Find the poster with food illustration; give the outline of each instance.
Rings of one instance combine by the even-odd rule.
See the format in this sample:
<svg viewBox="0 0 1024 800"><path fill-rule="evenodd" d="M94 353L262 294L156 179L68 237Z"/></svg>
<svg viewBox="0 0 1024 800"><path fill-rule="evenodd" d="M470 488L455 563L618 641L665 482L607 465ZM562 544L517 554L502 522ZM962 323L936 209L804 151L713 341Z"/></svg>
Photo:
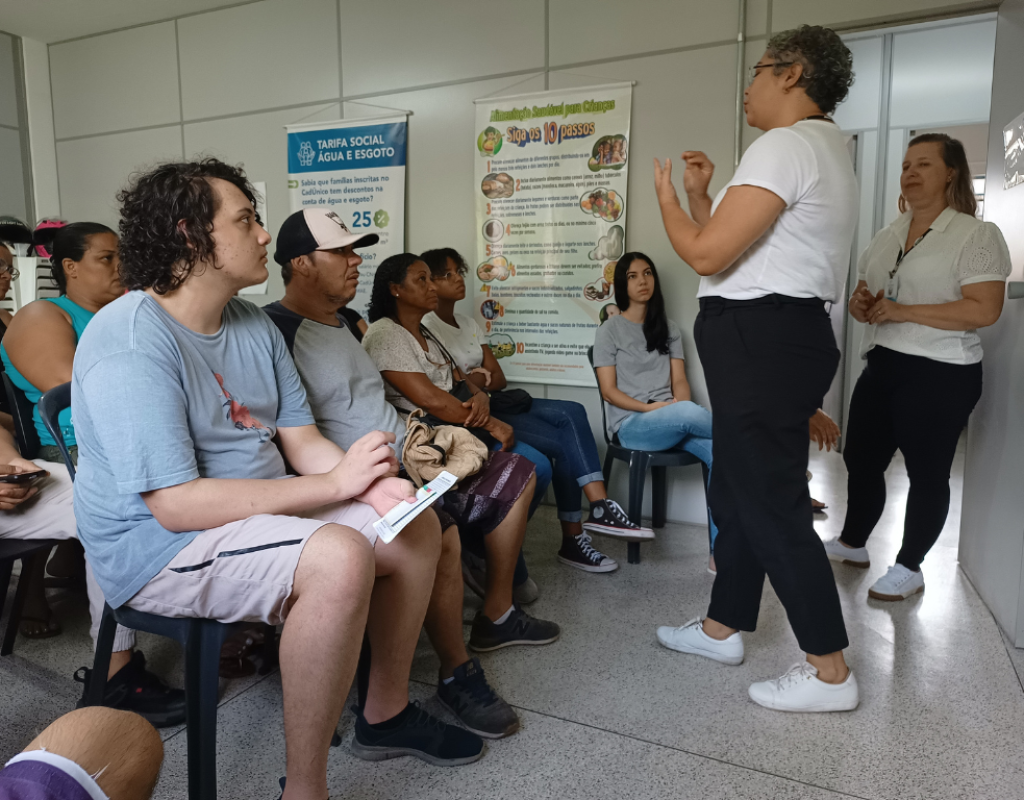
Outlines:
<svg viewBox="0 0 1024 800"><path fill-rule="evenodd" d="M509 381L594 386L594 378L586 356L598 325L618 310L614 302L614 266L625 250L632 85L622 83L477 100L473 145L477 246L473 285L475 314Z"/></svg>

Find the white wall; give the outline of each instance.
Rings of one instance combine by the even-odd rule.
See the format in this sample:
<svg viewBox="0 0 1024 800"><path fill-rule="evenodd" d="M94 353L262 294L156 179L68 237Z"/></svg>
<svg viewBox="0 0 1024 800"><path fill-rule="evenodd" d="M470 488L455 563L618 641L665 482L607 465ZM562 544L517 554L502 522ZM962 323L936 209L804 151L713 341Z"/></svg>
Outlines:
<svg viewBox="0 0 1024 800"><path fill-rule="evenodd" d="M1000 320L994 326L980 330L984 351L984 392L969 423L959 550L959 563L1005 632L1017 647L1024 647L1024 416L1024 363L1020 357L1024 343L1024 300L1007 300ZM1019 80L1024 70L1024 0L1005 0L999 12L995 54L995 75L991 98L991 118L984 218L998 225L1006 239L1013 265L1010 281L1024 281L1024 186L1003 190L1003 128L1024 111L1024 99Z"/></svg>
<svg viewBox="0 0 1024 800"><path fill-rule="evenodd" d="M409 133L407 248L414 251L446 245L473 252L472 161L465 137L472 136L473 100L482 96L635 79L631 140L636 158L627 236L630 248L647 251L662 268L672 316L689 332L696 309L697 278L674 256L664 234L646 168L655 155L677 157L684 148L706 149L719 167L711 189L722 187L732 173L739 0L526 0L497 6L468 0L372 2L368 0L265 0L259 2L49 46L61 210L66 217L116 223L113 194L131 172L157 159L211 153L244 165L252 179L266 181L272 234L288 211L284 125L300 121L379 115L381 106L412 110ZM806 21L854 25L865 19L889 20L991 4L982 0L868 0L857 5L838 0L749 0L745 62L752 65L762 53L768 32ZM705 521L698 470L689 468L674 478L669 511L672 520ZM600 441L597 390L530 386L531 391L585 403ZM688 370L697 400L707 399L703 375L689 335L685 336ZM279 276L271 276L268 301L283 293ZM744 145L753 141L756 132L744 130Z"/></svg>
<svg viewBox="0 0 1024 800"><path fill-rule="evenodd" d="M17 62L18 55L15 37L0 32L0 214L14 216L23 221L29 216L29 195L26 189L22 135L25 124L19 109L18 86L20 78Z"/></svg>

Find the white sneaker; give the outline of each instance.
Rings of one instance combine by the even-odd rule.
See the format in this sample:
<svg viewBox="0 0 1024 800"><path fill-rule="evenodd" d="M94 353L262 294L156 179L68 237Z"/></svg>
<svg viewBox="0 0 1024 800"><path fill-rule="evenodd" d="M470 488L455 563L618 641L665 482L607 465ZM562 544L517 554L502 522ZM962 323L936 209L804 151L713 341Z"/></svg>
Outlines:
<svg viewBox="0 0 1024 800"><path fill-rule="evenodd" d="M836 685L825 683L817 678L817 669L806 661L794 666L778 679L755 683L750 686L748 692L751 699L760 705L775 710L794 712L828 712L853 710L859 705L859 690L852 669L844 683Z"/></svg>
<svg viewBox="0 0 1024 800"><path fill-rule="evenodd" d="M847 547L837 538L822 542L829 560L860 568L868 568L870 564L869 554L866 547L856 548Z"/></svg>
<svg viewBox="0 0 1024 800"><path fill-rule="evenodd" d="M713 639L703 632L702 619L696 618L679 627L660 626L657 630L658 641L667 648L680 652L699 655L729 665L740 665L744 658L744 650L742 638L739 632L733 634L724 640Z"/></svg>
<svg viewBox="0 0 1024 800"><path fill-rule="evenodd" d="M915 572L900 564L896 564L889 568L886 574L877 580L869 590L869 596L876 599L888 601L896 601L905 599L919 592L924 592L924 585L923 570Z"/></svg>

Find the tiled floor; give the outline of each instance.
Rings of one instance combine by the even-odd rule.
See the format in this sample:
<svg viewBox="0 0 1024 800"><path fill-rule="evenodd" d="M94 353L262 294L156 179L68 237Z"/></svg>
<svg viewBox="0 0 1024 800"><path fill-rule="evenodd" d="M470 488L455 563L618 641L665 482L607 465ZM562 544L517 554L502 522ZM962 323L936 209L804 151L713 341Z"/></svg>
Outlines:
<svg viewBox="0 0 1024 800"><path fill-rule="evenodd" d="M483 761L463 768L437 768L409 758L371 764L347 753L353 718L346 713L340 728L346 743L330 755L329 782L335 798L760 798L1011 798L1024 796L1024 761L1020 744L1024 721L1024 651L1012 651L956 563L962 453L955 466L954 507L941 540L924 563L927 592L901 604L868 601L867 588L885 569L897 551L907 483L901 461L890 470L888 510L870 546L873 562L869 570L835 567L853 647L848 655L862 688L862 706L852 714L805 716L768 712L746 699L749 682L779 674L800 656L772 588L766 587L760 630L746 637L747 661L740 667L728 667L659 648L653 635L657 624L680 624L704 612L712 579L706 572L706 528L671 525L645 551L642 565L626 565L625 545L610 542L604 549L623 564L618 573L592 576L570 570L556 563L557 531L553 509L543 508L529 530L527 557L543 595L531 611L563 624L563 639L548 648L515 648L483 657L491 682L519 709L524 727L513 738L491 743ZM85 613L67 609L70 599L60 605L66 634L49 642L19 642L15 655L0 661L0 758L14 753L50 720L72 707L80 689L69 677L89 657ZM273 799L284 764L280 679L273 675L227 686L218 724L220 797ZM824 538L840 530L845 509L845 475L841 457L812 453L812 493L830 506L816 526ZM185 736L169 730L158 798L185 798ZM413 667L413 695L441 714L432 696L437 664L424 640ZM173 644L147 637L142 646L158 670L179 681L180 659ZM478 601L467 595L467 621Z"/></svg>

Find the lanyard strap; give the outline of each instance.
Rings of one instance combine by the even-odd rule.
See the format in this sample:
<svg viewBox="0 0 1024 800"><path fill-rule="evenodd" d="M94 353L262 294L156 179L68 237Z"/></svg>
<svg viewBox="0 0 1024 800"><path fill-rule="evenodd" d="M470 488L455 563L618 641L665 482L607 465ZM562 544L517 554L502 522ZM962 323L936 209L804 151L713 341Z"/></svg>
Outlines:
<svg viewBox="0 0 1024 800"><path fill-rule="evenodd" d="M901 264L905 258L913 249L919 245L932 229L929 228L919 237L915 240L909 249L905 253L901 245L897 256L894 269L889 273L889 277L894 278Z"/></svg>

